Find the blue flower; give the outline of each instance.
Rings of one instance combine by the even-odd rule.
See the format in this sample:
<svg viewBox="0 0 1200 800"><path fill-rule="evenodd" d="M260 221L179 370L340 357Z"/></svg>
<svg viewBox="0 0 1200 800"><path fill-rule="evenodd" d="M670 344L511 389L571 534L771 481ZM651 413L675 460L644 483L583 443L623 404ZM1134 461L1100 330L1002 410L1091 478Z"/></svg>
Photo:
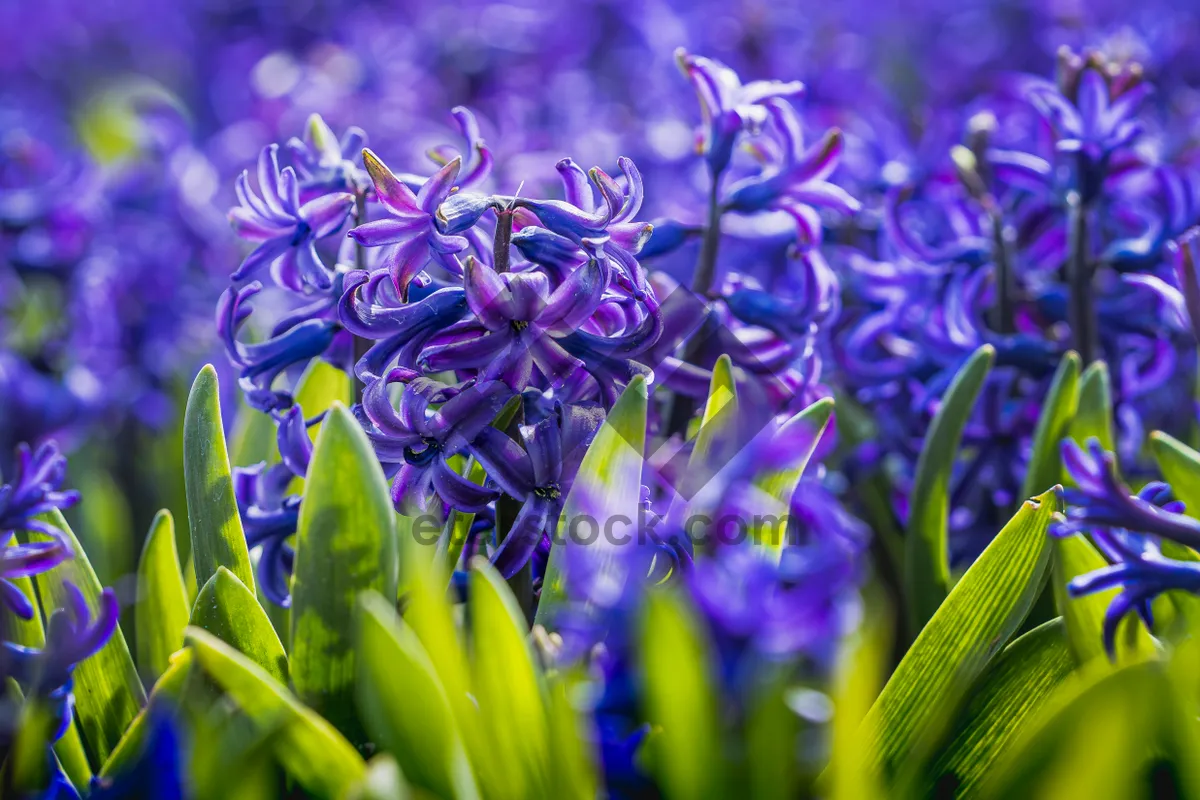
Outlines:
<svg viewBox="0 0 1200 800"><path fill-rule="evenodd" d="M347 192L358 195L370 185L369 178L360 165L366 134L359 128L350 126L339 140L321 116L314 114L309 117L303 140L294 136L285 145L291 154L293 164L299 179L301 201L306 202L319 196Z"/></svg>

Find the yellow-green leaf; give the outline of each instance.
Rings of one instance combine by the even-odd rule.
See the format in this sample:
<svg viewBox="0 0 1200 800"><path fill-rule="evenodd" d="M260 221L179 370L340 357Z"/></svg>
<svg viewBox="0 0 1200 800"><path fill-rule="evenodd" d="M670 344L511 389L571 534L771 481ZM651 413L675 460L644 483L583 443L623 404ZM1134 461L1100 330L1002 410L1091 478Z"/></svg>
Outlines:
<svg viewBox="0 0 1200 800"><path fill-rule="evenodd" d="M1067 435L1078 405L1081 362L1079 356L1073 351L1069 351L1061 361L1042 405L1034 435L1032 451L1021 494L1022 499L1042 492L1061 482L1062 466L1060 443Z"/></svg>
<svg viewBox="0 0 1200 800"><path fill-rule="evenodd" d="M205 630L233 647L263 669L282 685L287 685L288 673L287 655L270 621L252 593L227 569L219 566L215 575L201 588L191 614L190 624Z"/></svg>
<svg viewBox="0 0 1200 800"><path fill-rule="evenodd" d="M189 616L189 605L177 553L173 519L169 511L162 510L155 517L144 545L138 567L138 597L134 614L138 668L149 683L153 683L169 667L171 655L183 647L183 637Z"/></svg>

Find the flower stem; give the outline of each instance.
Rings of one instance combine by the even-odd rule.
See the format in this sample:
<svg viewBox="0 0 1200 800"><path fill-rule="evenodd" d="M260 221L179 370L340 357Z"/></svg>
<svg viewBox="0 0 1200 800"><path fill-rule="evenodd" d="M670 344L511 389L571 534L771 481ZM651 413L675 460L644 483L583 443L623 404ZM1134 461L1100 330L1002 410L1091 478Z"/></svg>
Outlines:
<svg viewBox="0 0 1200 800"><path fill-rule="evenodd" d="M1015 334L1014 289L1008 244L1003 219L998 210L993 210L990 214L994 247L994 260L997 296L996 315L996 330L1002 334Z"/></svg>
<svg viewBox="0 0 1200 800"><path fill-rule="evenodd" d="M494 268L497 273L506 272L509 266L510 258L510 248L513 229L513 209L511 205L497 211L497 224L493 247L493 258Z"/></svg>
<svg viewBox="0 0 1200 800"><path fill-rule="evenodd" d="M1077 193L1072 193L1068 198L1070 248L1067 268L1070 293L1068 319L1075 345L1084 365L1090 364L1096 357L1096 328L1094 294L1092 284L1092 275L1088 251L1088 231L1087 208Z"/></svg>
<svg viewBox="0 0 1200 800"><path fill-rule="evenodd" d="M716 267L721 235L721 217L723 212L719 199L721 172L716 172L712 176L708 201L707 222L696 267L692 279L691 290L703 300L711 291L716 275ZM688 424L695 411L696 404L693 398L677 394L672 399L668 419L667 436L675 433L686 434ZM694 364L698 358L704 342L710 332L709 319L706 315L704 322L685 342L681 356L684 363Z"/></svg>

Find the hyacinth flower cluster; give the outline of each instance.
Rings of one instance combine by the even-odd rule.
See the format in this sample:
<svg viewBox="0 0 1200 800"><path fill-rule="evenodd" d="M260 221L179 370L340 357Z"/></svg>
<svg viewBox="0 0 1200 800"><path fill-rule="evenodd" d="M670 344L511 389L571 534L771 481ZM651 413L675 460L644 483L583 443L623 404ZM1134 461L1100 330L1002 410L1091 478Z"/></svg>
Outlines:
<svg viewBox="0 0 1200 800"><path fill-rule="evenodd" d="M1110 657L1115 657L1118 626L1127 615L1137 613L1150 631L1154 628L1153 599L1169 591L1200 593L1200 571L1194 561L1164 553L1164 544L1172 543L1183 553L1200 546L1200 523L1184 513L1184 504L1173 498L1170 485L1153 480L1134 494L1119 476L1115 457L1093 438L1084 448L1072 441L1063 442L1064 465L1077 487L1066 490L1067 511L1051 530L1057 536L1087 535L1111 565L1077 577L1068 584L1068 590L1074 597L1115 589L1120 590L1110 602L1104 619L1103 640Z"/></svg>
<svg viewBox="0 0 1200 800"><path fill-rule="evenodd" d="M398 175L367 149L358 168L349 149L362 143L355 130L338 143L319 117L311 121L307 141L288 148L301 159L280 169L276 147L269 147L260 158L257 193L243 176L232 220L257 246L233 277L242 282L264 272L295 301L264 340L246 344L235 336L252 310L246 301L262 289L261 282L235 283L222 297L217 321L251 406L276 417L281 463L241 471L236 484L250 546L264 546L259 569L273 601L287 603L286 578L300 499L284 493L293 476L304 475L311 450L306 428L316 423L275 380L319 357L354 373L362 388L356 413L392 483L396 509L435 514L487 514L503 491L522 505L505 538L495 540L493 557L507 577L523 567L552 532L576 462L609 406L633 376L650 372L634 358L656 342L663 324L658 302L636 257L652 228L636 219L644 191L635 165L622 159L620 182L597 168L586 173L569 159L559 163L564 199L483 193L492 160L469 110L455 109L467 143L469 158L440 149L430 154L442 166L431 176ZM519 405L516 437L500 441L492 424L506 404ZM492 483L471 482L460 470L464 456L493 468ZM305 167L322 147L337 167L321 172ZM339 231L350 236L337 245L330 241Z"/></svg>
<svg viewBox="0 0 1200 800"><path fill-rule="evenodd" d="M22 444L15 454L15 468L7 483L0 484L0 675L5 679L0 694L0 738L7 746L20 731L20 698L14 697L13 686L19 687L27 701L39 705L52 721L49 743L61 739L72 722L73 676L76 665L101 650L116 628L119 608L115 594L108 588L99 595L99 609L91 610L81 590L69 581L63 581L64 608L43 608L47 615L44 641L32 642L15 626L19 620L31 620L38 614L29 578L47 573L75 555L63 531L46 521L47 514L70 507L80 499L77 492L63 489L67 459L49 442L34 451ZM62 776L53 755L47 751L45 758L56 774L51 788L64 793L54 797L78 796Z"/></svg>
<svg viewBox="0 0 1200 800"><path fill-rule="evenodd" d="M995 363L967 431L951 494L956 559L968 563L1009 514L1019 495L1040 405L1055 367L1068 350L1076 350L1086 365L1102 358L1111 373L1120 453L1137 470L1146 432L1155 428L1181 433L1190 423L1174 410L1186 403L1194 340L1185 324L1167 255L1168 244L1197 219L1189 188L1195 180L1187 160L1173 163L1151 153L1149 88L1139 65L1061 50L1057 81L1021 76L972 105L961 120L962 137L921 181L892 186L879 198L879 241L846 259L849 294L836 338L837 363L844 382L875 418L880 442L859 454L862 466L892 474L897 516L906 517L907 474L920 446L920 436L956 369L983 343L996 348Z"/></svg>

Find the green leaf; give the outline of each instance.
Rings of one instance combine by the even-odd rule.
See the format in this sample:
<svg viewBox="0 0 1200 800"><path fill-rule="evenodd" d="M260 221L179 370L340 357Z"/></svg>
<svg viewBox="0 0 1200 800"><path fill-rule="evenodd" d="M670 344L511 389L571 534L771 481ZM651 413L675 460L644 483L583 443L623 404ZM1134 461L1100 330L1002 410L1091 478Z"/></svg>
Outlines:
<svg viewBox="0 0 1200 800"><path fill-rule="evenodd" d="M366 593L362 596L358 618L358 705L363 721L373 740L381 749L395 757L410 783L442 797L474 798L479 796L469 760L444 689L428 656L414 633L401 623L390 603L376 593Z"/></svg>
<svg viewBox="0 0 1200 800"><path fill-rule="evenodd" d="M277 442L277 426L269 415L243 403L239 404L234 420L230 444L230 459L233 467L249 467L264 462L278 461Z"/></svg>
<svg viewBox="0 0 1200 800"><path fill-rule="evenodd" d="M733 374L732 362L728 354L722 354L714 366L708 395L692 452L689 457L682 490L683 497L690 497L714 476L733 454L730 450L738 445L737 436L733 434L740 421L738 415L738 393Z"/></svg>
<svg viewBox="0 0 1200 800"><path fill-rule="evenodd" d="M195 649L197 660L209 677L219 685L257 726L271 730L275 758L298 784L312 794L321 797L339 798L366 775L366 766L358 752L331 724L298 701L268 673L252 661L219 639L200 629L188 628L186 642Z"/></svg>
<svg viewBox="0 0 1200 800"><path fill-rule="evenodd" d="M753 539L781 550L786 532L786 518L789 512L789 504L804 471L828 424L834 409L834 399L822 398L798 413L785 423L784 430L797 426L803 426L813 432L811 443L804 453L797 455L797 460L790 468L779 470L766 470L755 477L754 484L764 491L763 506L757 515L760 519L754 522ZM779 521L772 525L768 520L773 516ZM775 507L767 508L769 501L773 501Z"/></svg>
<svg viewBox="0 0 1200 800"><path fill-rule="evenodd" d="M298 381L295 396L296 403L300 406L306 418L311 418L332 408L334 402L339 402L348 407L354 403L354 383L351 374L330 364L324 360L316 359L308 366ZM289 484L287 491L294 494L303 494L305 478L295 477ZM308 435L314 444L324 423L324 420L308 428ZM273 460L279 460L277 453Z"/></svg>
<svg viewBox="0 0 1200 800"><path fill-rule="evenodd" d="M1172 777L1182 783L1180 797L1197 796L1194 738L1180 736L1194 726L1194 713L1188 716L1161 663L1150 660L1081 680L1068 681L1022 729L1018 740L990 772L980 794L986 797L1150 797L1150 786L1145 782L1150 764L1170 764Z"/></svg>
<svg viewBox="0 0 1200 800"><path fill-rule="evenodd" d="M692 610L671 592L653 592L648 599L640 635L645 691L645 719L661 730L647 746L652 746L655 770L666 796L686 798L726 797L718 704L711 660L711 648Z"/></svg>
<svg viewBox="0 0 1200 800"><path fill-rule="evenodd" d="M202 587L192 611L190 624L205 630L233 647L263 669L282 685L287 685L288 673L287 656L270 621L252 593L227 568L219 567L215 575Z"/></svg>
<svg viewBox="0 0 1200 800"><path fill-rule="evenodd" d="M1032 453L1021 492L1021 498L1027 498L1044 491L1061 482L1062 466L1060 443L1066 437L1078 406L1081 363L1079 356L1073 351L1069 351L1062 359L1053 379L1040 412L1034 436Z"/></svg>
<svg viewBox="0 0 1200 800"><path fill-rule="evenodd" d="M250 590L254 588L253 571L236 503L222 424L216 371L207 364L196 377L187 402L184 425L184 467L193 563L198 586L206 583L221 565L229 568Z"/></svg>
<svg viewBox="0 0 1200 800"><path fill-rule="evenodd" d="M1102 554L1082 535L1062 538L1054 537L1053 588L1056 606L1065 621L1066 634L1075 663L1080 666L1092 663L1108 664L1108 657L1104 649L1102 636L1105 614L1112 600L1120 591L1120 587L1076 597L1069 596L1066 585L1075 578L1110 566ZM1117 637L1117 663L1130 663L1154 657L1157 647L1138 615L1129 613L1119 626Z"/></svg>
<svg viewBox="0 0 1200 800"><path fill-rule="evenodd" d="M580 544L575 539L591 537L588 521L601 526L610 523L615 527L621 517L629 521L632 543L637 539L632 530L638 520L642 468L646 434L647 392L644 378L635 376L608 414L584 457L572 487L566 498L554 545L551 549L535 621L542 625L566 599L564 573L567 547L586 546L588 558L595 560L598 572L616 570L616 544L608 537L599 534L591 545ZM597 519L597 511L602 509L607 519Z"/></svg>
<svg viewBox="0 0 1200 800"><path fill-rule="evenodd" d="M162 510L155 517L144 545L138 567L138 596L135 614L137 660L140 672L152 684L168 667L171 655L183 647L183 633L188 623L189 605L177 553L173 518L168 511Z"/></svg>
<svg viewBox="0 0 1200 800"><path fill-rule="evenodd" d="M916 467L906 539L904 590L911 632L915 635L928 621L946 597L950 581L948 544L949 484L963 431L993 363L996 350L985 344L974 353L953 379L927 433Z"/></svg>
<svg viewBox="0 0 1200 800"><path fill-rule="evenodd" d="M864 721L862 732L872 744L872 753L887 775L894 775L900 768L915 769L912 759L936 746L946 715L1021 624L1040 591L1050 557L1048 527L1058 501L1053 490L1025 503L1012 520L1004 527L962 577L908 650Z"/></svg>
<svg viewBox="0 0 1200 800"><path fill-rule="evenodd" d="M122 631L119 626L102 649L76 666L74 674L74 691L76 718L93 771L101 766L146 701L146 696ZM34 578L44 619L58 608L67 607L67 596L64 583L69 581L77 586L93 611L98 608L102 587L78 540L59 512L55 510L38 518L59 529L74 553L74 558ZM28 534L29 541L47 541L51 538L35 531Z"/></svg>
<svg viewBox="0 0 1200 800"><path fill-rule="evenodd" d="M306 497L299 514L292 592L291 681L298 696L355 742L362 736L354 711L355 654L353 644L353 623L358 595L370 589L392 598L397 594L398 560L394 510L391 504L387 482L367 436L343 404L336 402L324 421L313 452L308 475Z"/></svg>
<svg viewBox="0 0 1200 800"><path fill-rule="evenodd" d="M987 779L997 762L1021 735L1027 722L1039 713L1048 699L1073 671L1075 663L1067 643L1065 624L1060 618L1043 624L1015 640L1001 653L974 689L957 730L942 753L932 774L941 783L946 775L954 775L955 797L971 797L980 783Z"/></svg>
<svg viewBox="0 0 1200 800"><path fill-rule="evenodd" d="M1107 365L1100 360L1088 366L1081 377L1079 399L1076 414L1069 428L1069 436L1082 446L1086 446L1087 439L1096 437L1107 451L1114 451L1113 410L1111 384Z"/></svg>
<svg viewBox="0 0 1200 800"><path fill-rule="evenodd" d="M478 703L480 719L501 777L488 787L498 796L517 798L552 795L547 786L548 748L547 718L543 690L528 641L524 615L504 580L484 558L476 557L472 563L468 596L472 643L471 673L474 696ZM522 732L518 737L513 735L514 730Z"/></svg>
<svg viewBox="0 0 1200 800"><path fill-rule="evenodd" d="M75 510L80 540L102 585L113 586L126 576L134 573L134 542L132 534L132 515L122 490L108 473L101 469L91 469L80 475L76 485L82 496L87 498L88 502L79 504Z"/></svg>
<svg viewBox="0 0 1200 800"><path fill-rule="evenodd" d="M101 777L107 777L121 773L141 751L148 728L150 709L155 708L164 698L173 704L180 697L191 675L194 662L194 654L189 648L177 651L151 691L146 708L141 711L128 727L117 746L112 751L99 773Z"/></svg>
<svg viewBox="0 0 1200 800"><path fill-rule="evenodd" d="M1150 445L1164 478L1170 485L1175 496L1185 504L1185 514L1200 520L1200 453L1162 431L1155 431L1150 434Z"/></svg>

